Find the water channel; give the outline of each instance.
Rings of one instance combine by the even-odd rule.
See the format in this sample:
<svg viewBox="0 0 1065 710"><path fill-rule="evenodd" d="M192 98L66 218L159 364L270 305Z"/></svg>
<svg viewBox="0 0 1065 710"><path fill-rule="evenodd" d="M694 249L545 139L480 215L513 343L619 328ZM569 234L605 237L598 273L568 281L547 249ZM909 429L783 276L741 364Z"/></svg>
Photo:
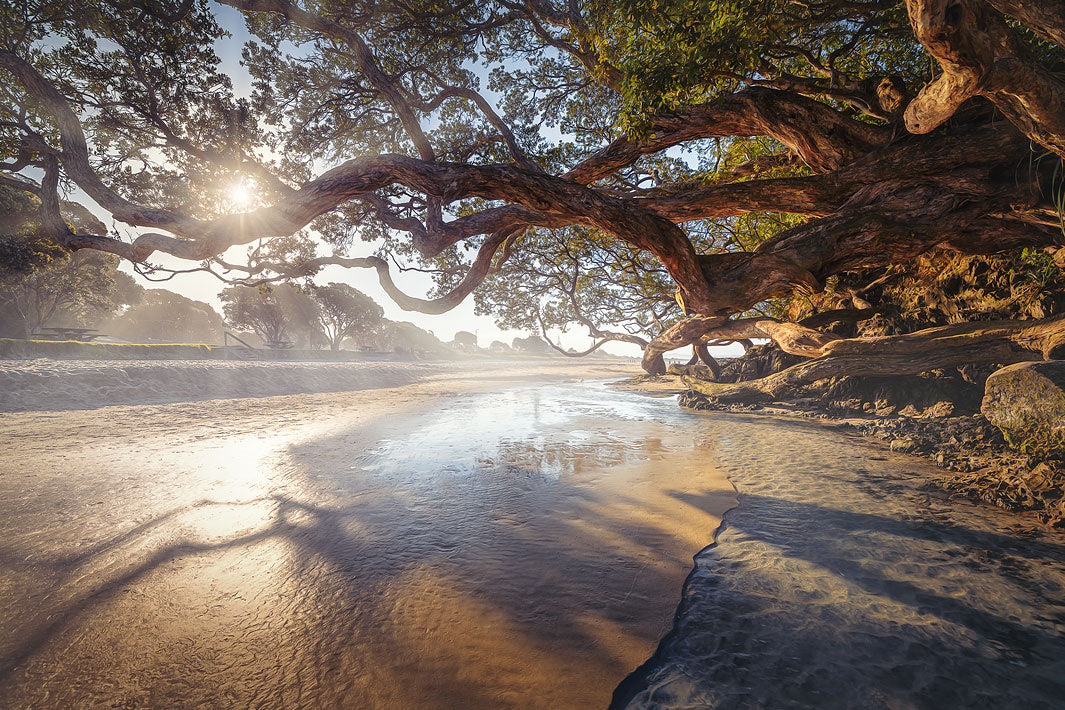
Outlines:
<svg viewBox="0 0 1065 710"><path fill-rule="evenodd" d="M332 417L324 424L316 409L267 399L235 412L205 402L139 408L138 424L105 426L110 409L65 413L49 422L50 438L0 441L0 704L5 707L540 708L865 707L1058 707L1065 694L1065 548L1060 538L1021 529L1014 517L925 490L918 462L812 422L746 415L685 413L670 399L651 399L590 383L514 385L492 392L460 393L372 419Z"/></svg>

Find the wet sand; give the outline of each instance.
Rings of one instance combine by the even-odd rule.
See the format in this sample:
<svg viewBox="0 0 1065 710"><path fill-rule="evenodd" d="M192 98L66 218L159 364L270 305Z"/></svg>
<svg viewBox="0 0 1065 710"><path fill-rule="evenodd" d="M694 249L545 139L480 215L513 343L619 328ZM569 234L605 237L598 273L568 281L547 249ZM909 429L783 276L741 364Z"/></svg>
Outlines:
<svg viewBox="0 0 1065 710"><path fill-rule="evenodd" d="M462 381L461 390L521 381L557 381L584 378L629 377L642 372L636 362L607 358L584 359L579 365L564 357L513 357L505 359L477 359L413 362L386 360L346 362L277 362L197 360L72 360L22 359L0 360L0 411L70 410L114 406L321 393L334 393L394 388L417 383L431 384L425 394L435 393L443 381Z"/></svg>
<svg viewBox="0 0 1065 710"><path fill-rule="evenodd" d="M588 369L510 368L489 373L453 370L417 374L417 384L390 387L384 377L363 391L0 415L0 708L328 707L603 708L651 708L1058 708L1065 697L1065 535L1033 529L1017 516L925 489L929 465L810 420L759 415L685 412L671 399L649 398L576 381Z"/></svg>
<svg viewBox="0 0 1065 710"><path fill-rule="evenodd" d="M738 488L738 505L727 513L716 544L700 553L685 587L676 625L652 659L618 689L613 708L637 709L860 708L874 710L972 708L1033 710L1065 707L1065 534L1040 528L1037 521L925 487L934 470L926 460L899 454L813 421L762 415L676 412L679 427L698 420L703 444Z"/></svg>
<svg viewBox="0 0 1065 710"><path fill-rule="evenodd" d="M511 369L490 374L448 371L405 386L335 393L0 415L0 705L5 707L512 708L605 707L617 683L646 659L669 629L693 555L708 543L735 493L691 429L673 427L656 400L612 392L595 383L535 384L589 375L587 366L565 372Z"/></svg>

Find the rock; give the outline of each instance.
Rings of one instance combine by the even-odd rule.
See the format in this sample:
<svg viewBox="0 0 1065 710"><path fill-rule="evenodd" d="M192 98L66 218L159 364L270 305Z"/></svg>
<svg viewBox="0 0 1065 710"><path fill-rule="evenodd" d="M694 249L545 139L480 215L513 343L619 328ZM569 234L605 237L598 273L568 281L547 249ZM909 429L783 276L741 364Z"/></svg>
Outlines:
<svg viewBox="0 0 1065 710"><path fill-rule="evenodd" d="M1047 462L1042 462L1022 477L1025 484L1036 494L1045 494L1051 491L1060 492L1065 481L1065 473L1052 467Z"/></svg>
<svg viewBox="0 0 1065 710"><path fill-rule="evenodd" d="M942 401L924 410L921 416L928 417L948 417L953 413L954 407L954 403L947 401Z"/></svg>
<svg viewBox="0 0 1065 710"><path fill-rule="evenodd" d="M988 377L981 409L984 416L1007 434L1007 439L1016 447L1024 451L1047 453L1065 448L1065 360L1021 363L1001 368Z"/></svg>
<svg viewBox="0 0 1065 710"><path fill-rule="evenodd" d="M890 449L893 451L903 453L907 453L915 451L918 447L920 443L913 437L909 436L905 436L894 440L890 444Z"/></svg>
<svg viewBox="0 0 1065 710"><path fill-rule="evenodd" d="M914 418L940 418L959 414L968 415L978 411L984 388L966 381L956 374L926 373L922 375L902 376L864 377L852 376L837 378L829 384L821 384L823 400L829 410L865 412L881 417L898 416Z"/></svg>

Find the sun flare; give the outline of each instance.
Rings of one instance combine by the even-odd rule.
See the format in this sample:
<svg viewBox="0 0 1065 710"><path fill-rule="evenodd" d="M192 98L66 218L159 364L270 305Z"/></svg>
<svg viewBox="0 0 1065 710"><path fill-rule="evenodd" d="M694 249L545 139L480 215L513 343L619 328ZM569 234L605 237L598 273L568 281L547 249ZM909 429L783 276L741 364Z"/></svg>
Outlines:
<svg viewBox="0 0 1065 710"><path fill-rule="evenodd" d="M252 206L254 199L254 192L253 187L249 182L241 180L230 185L226 192L227 200L232 208L237 209L246 209Z"/></svg>

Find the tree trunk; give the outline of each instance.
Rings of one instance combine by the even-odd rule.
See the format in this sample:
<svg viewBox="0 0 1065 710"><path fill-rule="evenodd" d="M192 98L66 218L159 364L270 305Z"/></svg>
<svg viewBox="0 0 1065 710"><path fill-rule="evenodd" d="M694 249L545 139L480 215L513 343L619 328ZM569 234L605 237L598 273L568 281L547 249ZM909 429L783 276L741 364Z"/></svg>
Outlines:
<svg viewBox="0 0 1065 710"><path fill-rule="evenodd" d="M719 378L721 373L721 369L716 359L711 356L705 344L698 343L694 347L697 357L708 367L712 375L715 380Z"/></svg>

